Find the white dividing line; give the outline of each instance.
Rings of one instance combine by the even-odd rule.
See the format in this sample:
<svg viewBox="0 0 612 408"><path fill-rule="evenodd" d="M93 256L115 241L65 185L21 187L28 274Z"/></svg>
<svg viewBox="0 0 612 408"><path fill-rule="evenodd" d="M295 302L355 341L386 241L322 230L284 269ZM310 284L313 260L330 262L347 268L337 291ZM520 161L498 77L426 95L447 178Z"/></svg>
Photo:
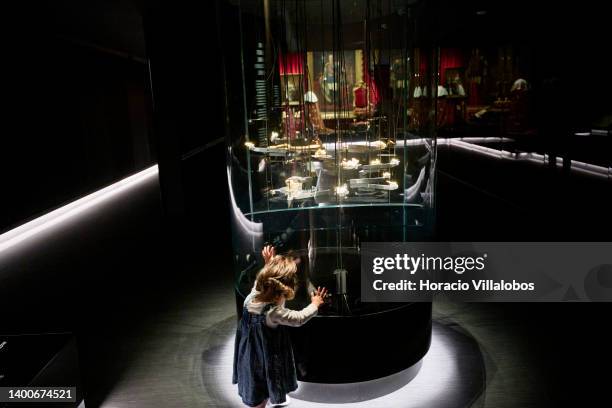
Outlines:
<svg viewBox="0 0 612 408"><path fill-rule="evenodd" d="M51 228L59 225L77 216L87 210L97 206L107 201L113 197L132 188L157 175L159 166L155 165L144 170L101 189L30 221L0 235L0 254L4 251Z"/></svg>

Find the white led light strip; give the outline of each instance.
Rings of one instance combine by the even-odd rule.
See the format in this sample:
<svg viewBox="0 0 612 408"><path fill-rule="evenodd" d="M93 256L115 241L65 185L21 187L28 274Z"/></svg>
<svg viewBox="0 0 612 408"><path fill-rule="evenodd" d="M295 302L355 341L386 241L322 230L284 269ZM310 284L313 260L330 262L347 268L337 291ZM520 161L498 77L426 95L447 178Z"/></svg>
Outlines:
<svg viewBox="0 0 612 408"><path fill-rule="evenodd" d="M155 165L79 199L6 232L0 236L0 253L20 243L73 218L87 210L99 205L107 201L113 197L132 188L157 175L159 166Z"/></svg>

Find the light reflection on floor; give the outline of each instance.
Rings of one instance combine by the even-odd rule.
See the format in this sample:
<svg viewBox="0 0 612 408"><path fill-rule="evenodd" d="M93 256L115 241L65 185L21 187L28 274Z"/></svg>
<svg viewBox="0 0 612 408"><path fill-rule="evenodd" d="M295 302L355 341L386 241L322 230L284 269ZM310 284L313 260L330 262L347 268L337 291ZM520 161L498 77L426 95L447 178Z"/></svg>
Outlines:
<svg viewBox="0 0 612 408"><path fill-rule="evenodd" d="M329 386L330 400L326 402L314 402L298 399L299 395L294 397L290 406L296 408L319 407L334 405L350 407L386 408L393 407L404 408L415 407L444 408L474 406L485 386L484 362L476 341L464 333L434 322L431 348L422 361L422 366L414 378L399 389L379 397L359 402L336 403L338 386ZM233 336L229 336L222 350L214 378L219 394L223 395L229 405L238 407L242 405L237 393L237 388L230 383L233 353ZM358 383L342 385L342 392L348 395L352 391L356 396L371 391L372 386L385 387L385 380L381 379L374 383ZM318 389L326 393L325 386ZM317 399L324 400L326 396L322 395ZM384 347L384 343L378 346Z"/></svg>

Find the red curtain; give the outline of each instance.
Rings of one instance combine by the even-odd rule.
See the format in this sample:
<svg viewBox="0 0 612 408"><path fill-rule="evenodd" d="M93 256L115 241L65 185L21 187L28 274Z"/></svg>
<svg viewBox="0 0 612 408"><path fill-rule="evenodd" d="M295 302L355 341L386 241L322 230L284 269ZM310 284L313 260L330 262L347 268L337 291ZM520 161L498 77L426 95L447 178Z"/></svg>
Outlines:
<svg viewBox="0 0 612 408"><path fill-rule="evenodd" d="M304 62L303 64L304 55L297 53L291 53L287 54L283 54L279 55L279 69L281 75L285 75L304 74L303 70Z"/></svg>
<svg viewBox="0 0 612 408"><path fill-rule="evenodd" d="M428 66L428 62L427 58L423 58L423 57L422 53L420 56L419 67L419 75L423 77L425 77L427 74Z"/></svg>
<svg viewBox="0 0 612 408"><path fill-rule="evenodd" d="M461 50L457 48L442 48L440 51L440 85L446 85L446 79L445 75L446 69L464 67L464 59Z"/></svg>
<svg viewBox="0 0 612 408"><path fill-rule="evenodd" d="M363 88L357 88L354 92L354 103L356 108L366 108L368 107L367 96L367 89Z"/></svg>
<svg viewBox="0 0 612 408"><path fill-rule="evenodd" d="M370 74L369 70L369 66L366 55L363 59L363 68L364 82L368 90L370 104L371 102L374 106L378 103L380 99L380 95L379 90L374 77Z"/></svg>

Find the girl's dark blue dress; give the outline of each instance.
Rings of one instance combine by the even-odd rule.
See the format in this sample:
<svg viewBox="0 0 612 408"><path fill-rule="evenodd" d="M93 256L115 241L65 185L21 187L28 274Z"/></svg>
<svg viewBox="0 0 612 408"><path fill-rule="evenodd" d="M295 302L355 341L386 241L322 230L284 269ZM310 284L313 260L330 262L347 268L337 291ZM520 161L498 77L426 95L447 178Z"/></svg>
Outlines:
<svg viewBox="0 0 612 408"><path fill-rule="evenodd" d="M267 304L261 314L251 314L245 306L236 332L233 371L233 383L238 385L239 394L246 405L253 407L260 404L268 398L272 404L279 404L285 402L286 394L297 389L297 380L293 352L287 327L280 325L275 328L271 328L266 325L266 314L275 304Z"/></svg>

